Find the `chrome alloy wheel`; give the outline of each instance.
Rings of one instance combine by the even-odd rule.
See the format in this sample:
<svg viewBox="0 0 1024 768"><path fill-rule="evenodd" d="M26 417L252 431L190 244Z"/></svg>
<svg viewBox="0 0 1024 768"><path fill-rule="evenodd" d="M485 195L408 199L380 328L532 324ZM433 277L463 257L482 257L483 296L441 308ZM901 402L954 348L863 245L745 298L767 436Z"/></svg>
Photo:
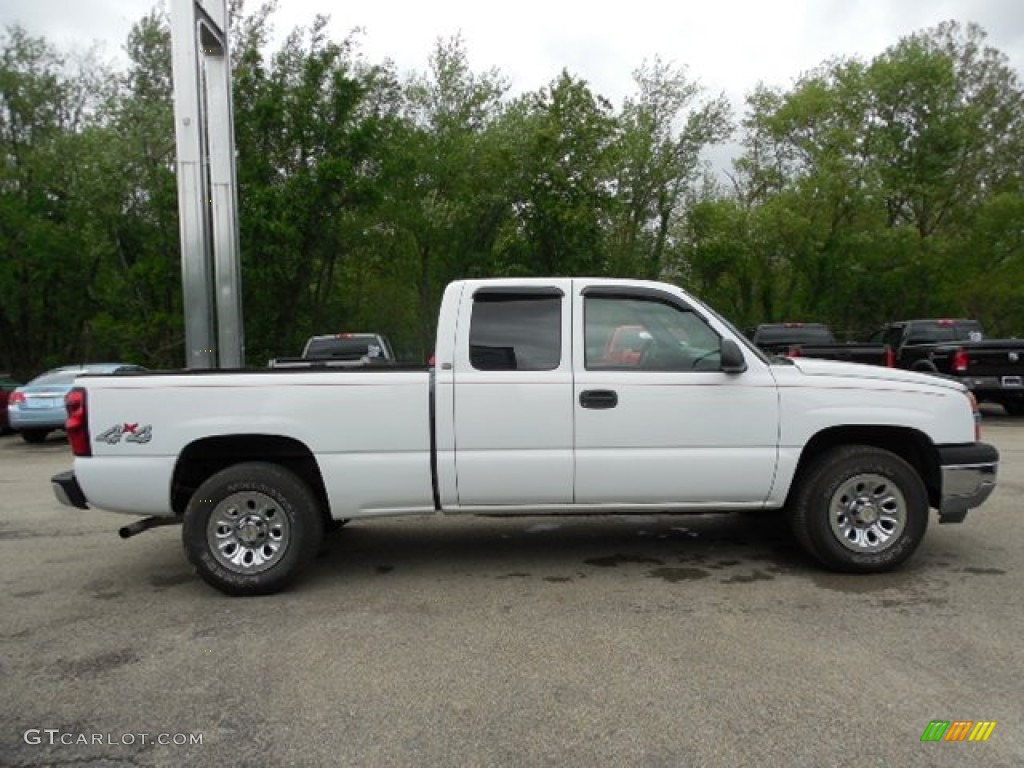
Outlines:
<svg viewBox="0 0 1024 768"><path fill-rule="evenodd" d="M829 506L829 519L832 531L836 538L846 549L859 553L871 553L883 551L903 532L907 522L907 504L903 493L891 478L879 474L869 473L855 475L842 483L832 496Z"/></svg>
<svg viewBox="0 0 1024 768"><path fill-rule="evenodd" d="M236 573L245 574L259 573L273 566L282 558L290 543L290 525L287 517L276 500L266 494L256 491L244 491L230 494L218 504L210 516L207 528L207 540L210 550L221 565Z"/></svg>

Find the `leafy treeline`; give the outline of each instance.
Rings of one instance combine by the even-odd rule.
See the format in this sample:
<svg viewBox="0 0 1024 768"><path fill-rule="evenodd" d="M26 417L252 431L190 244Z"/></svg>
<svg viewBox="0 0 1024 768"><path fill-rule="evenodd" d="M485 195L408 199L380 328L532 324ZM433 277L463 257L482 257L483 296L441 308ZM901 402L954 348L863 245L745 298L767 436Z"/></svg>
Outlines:
<svg viewBox="0 0 1024 768"><path fill-rule="evenodd" d="M1024 331L1024 95L1017 76L979 28L951 23L905 38L871 61L831 60L786 88L757 88L738 127L724 98L707 98L684 70L656 59L635 72L635 92L617 107L566 70L537 92L513 96L500 71L473 72L460 38L439 42L425 72L401 76L390 62L368 63L354 39L330 40L323 17L291 33L277 50L270 51L272 5L247 14L238 2L233 10L234 96L247 353L250 364L297 351L310 333L373 329L389 334L406 358L423 360L430 352L437 305L445 282L459 277L538 274L607 275L670 280L695 291L741 325L780 319L824 320L841 329L866 331L889 318L940 314L977 316L999 333ZM131 65L118 72L90 57L72 60L14 26L0 40L0 367L26 377L51 364L120 358L156 367L177 367L184 360L168 22L155 11L135 24L126 45ZM743 147L725 183L707 170L701 152L737 131Z"/></svg>

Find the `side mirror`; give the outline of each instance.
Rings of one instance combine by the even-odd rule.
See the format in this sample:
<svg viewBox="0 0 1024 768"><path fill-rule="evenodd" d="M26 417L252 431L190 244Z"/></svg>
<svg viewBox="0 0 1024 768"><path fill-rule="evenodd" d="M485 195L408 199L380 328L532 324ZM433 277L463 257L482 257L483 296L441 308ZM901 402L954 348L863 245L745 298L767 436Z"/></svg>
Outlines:
<svg viewBox="0 0 1024 768"><path fill-rule="evenodd" d="M726 373L731 374L738 374L747 370L747 365L742 351L738 344L732 339L723 339L720 352L721 370Z"/></svg>

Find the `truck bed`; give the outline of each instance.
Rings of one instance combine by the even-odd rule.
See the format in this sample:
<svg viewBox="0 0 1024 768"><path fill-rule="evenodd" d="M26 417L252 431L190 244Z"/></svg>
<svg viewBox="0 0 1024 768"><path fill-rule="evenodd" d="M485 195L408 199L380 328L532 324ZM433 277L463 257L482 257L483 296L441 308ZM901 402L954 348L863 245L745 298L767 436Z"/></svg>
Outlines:
<svg viewBox="0 0 1024 768"><path fill-rule="evenodd" d="M155 493L153 488L171 488L178 456L185 450L204 450L215 456L217 445L238 433L283 436L311 449L322 471L328 499L337 517L350 517L354 513L394 513L401 510L432 510L430 373L420 365L347 369L277 369L153 372L141 375L96 377L88 378L89 426L93 456L76 459L75 469L87 497L99 507L140 514L172 515L167 493Z"/></svg>

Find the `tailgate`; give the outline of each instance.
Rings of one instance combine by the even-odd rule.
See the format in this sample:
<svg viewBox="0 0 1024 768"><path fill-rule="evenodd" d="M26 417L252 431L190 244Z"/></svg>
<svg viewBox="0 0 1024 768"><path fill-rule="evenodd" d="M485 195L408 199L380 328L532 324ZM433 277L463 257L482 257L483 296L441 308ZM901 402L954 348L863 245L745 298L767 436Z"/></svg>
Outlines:
<svg viewBox="0 0 1024 768"><path fill-rule="evenodd" d="M1024 377L1024 343L1011 345L1007 344L999 345L971 346L967 348L969 362L966 374L970 376L980 376L1005 378L1004 385L1011 385L1015 380L1018 387Z"/></svg>

